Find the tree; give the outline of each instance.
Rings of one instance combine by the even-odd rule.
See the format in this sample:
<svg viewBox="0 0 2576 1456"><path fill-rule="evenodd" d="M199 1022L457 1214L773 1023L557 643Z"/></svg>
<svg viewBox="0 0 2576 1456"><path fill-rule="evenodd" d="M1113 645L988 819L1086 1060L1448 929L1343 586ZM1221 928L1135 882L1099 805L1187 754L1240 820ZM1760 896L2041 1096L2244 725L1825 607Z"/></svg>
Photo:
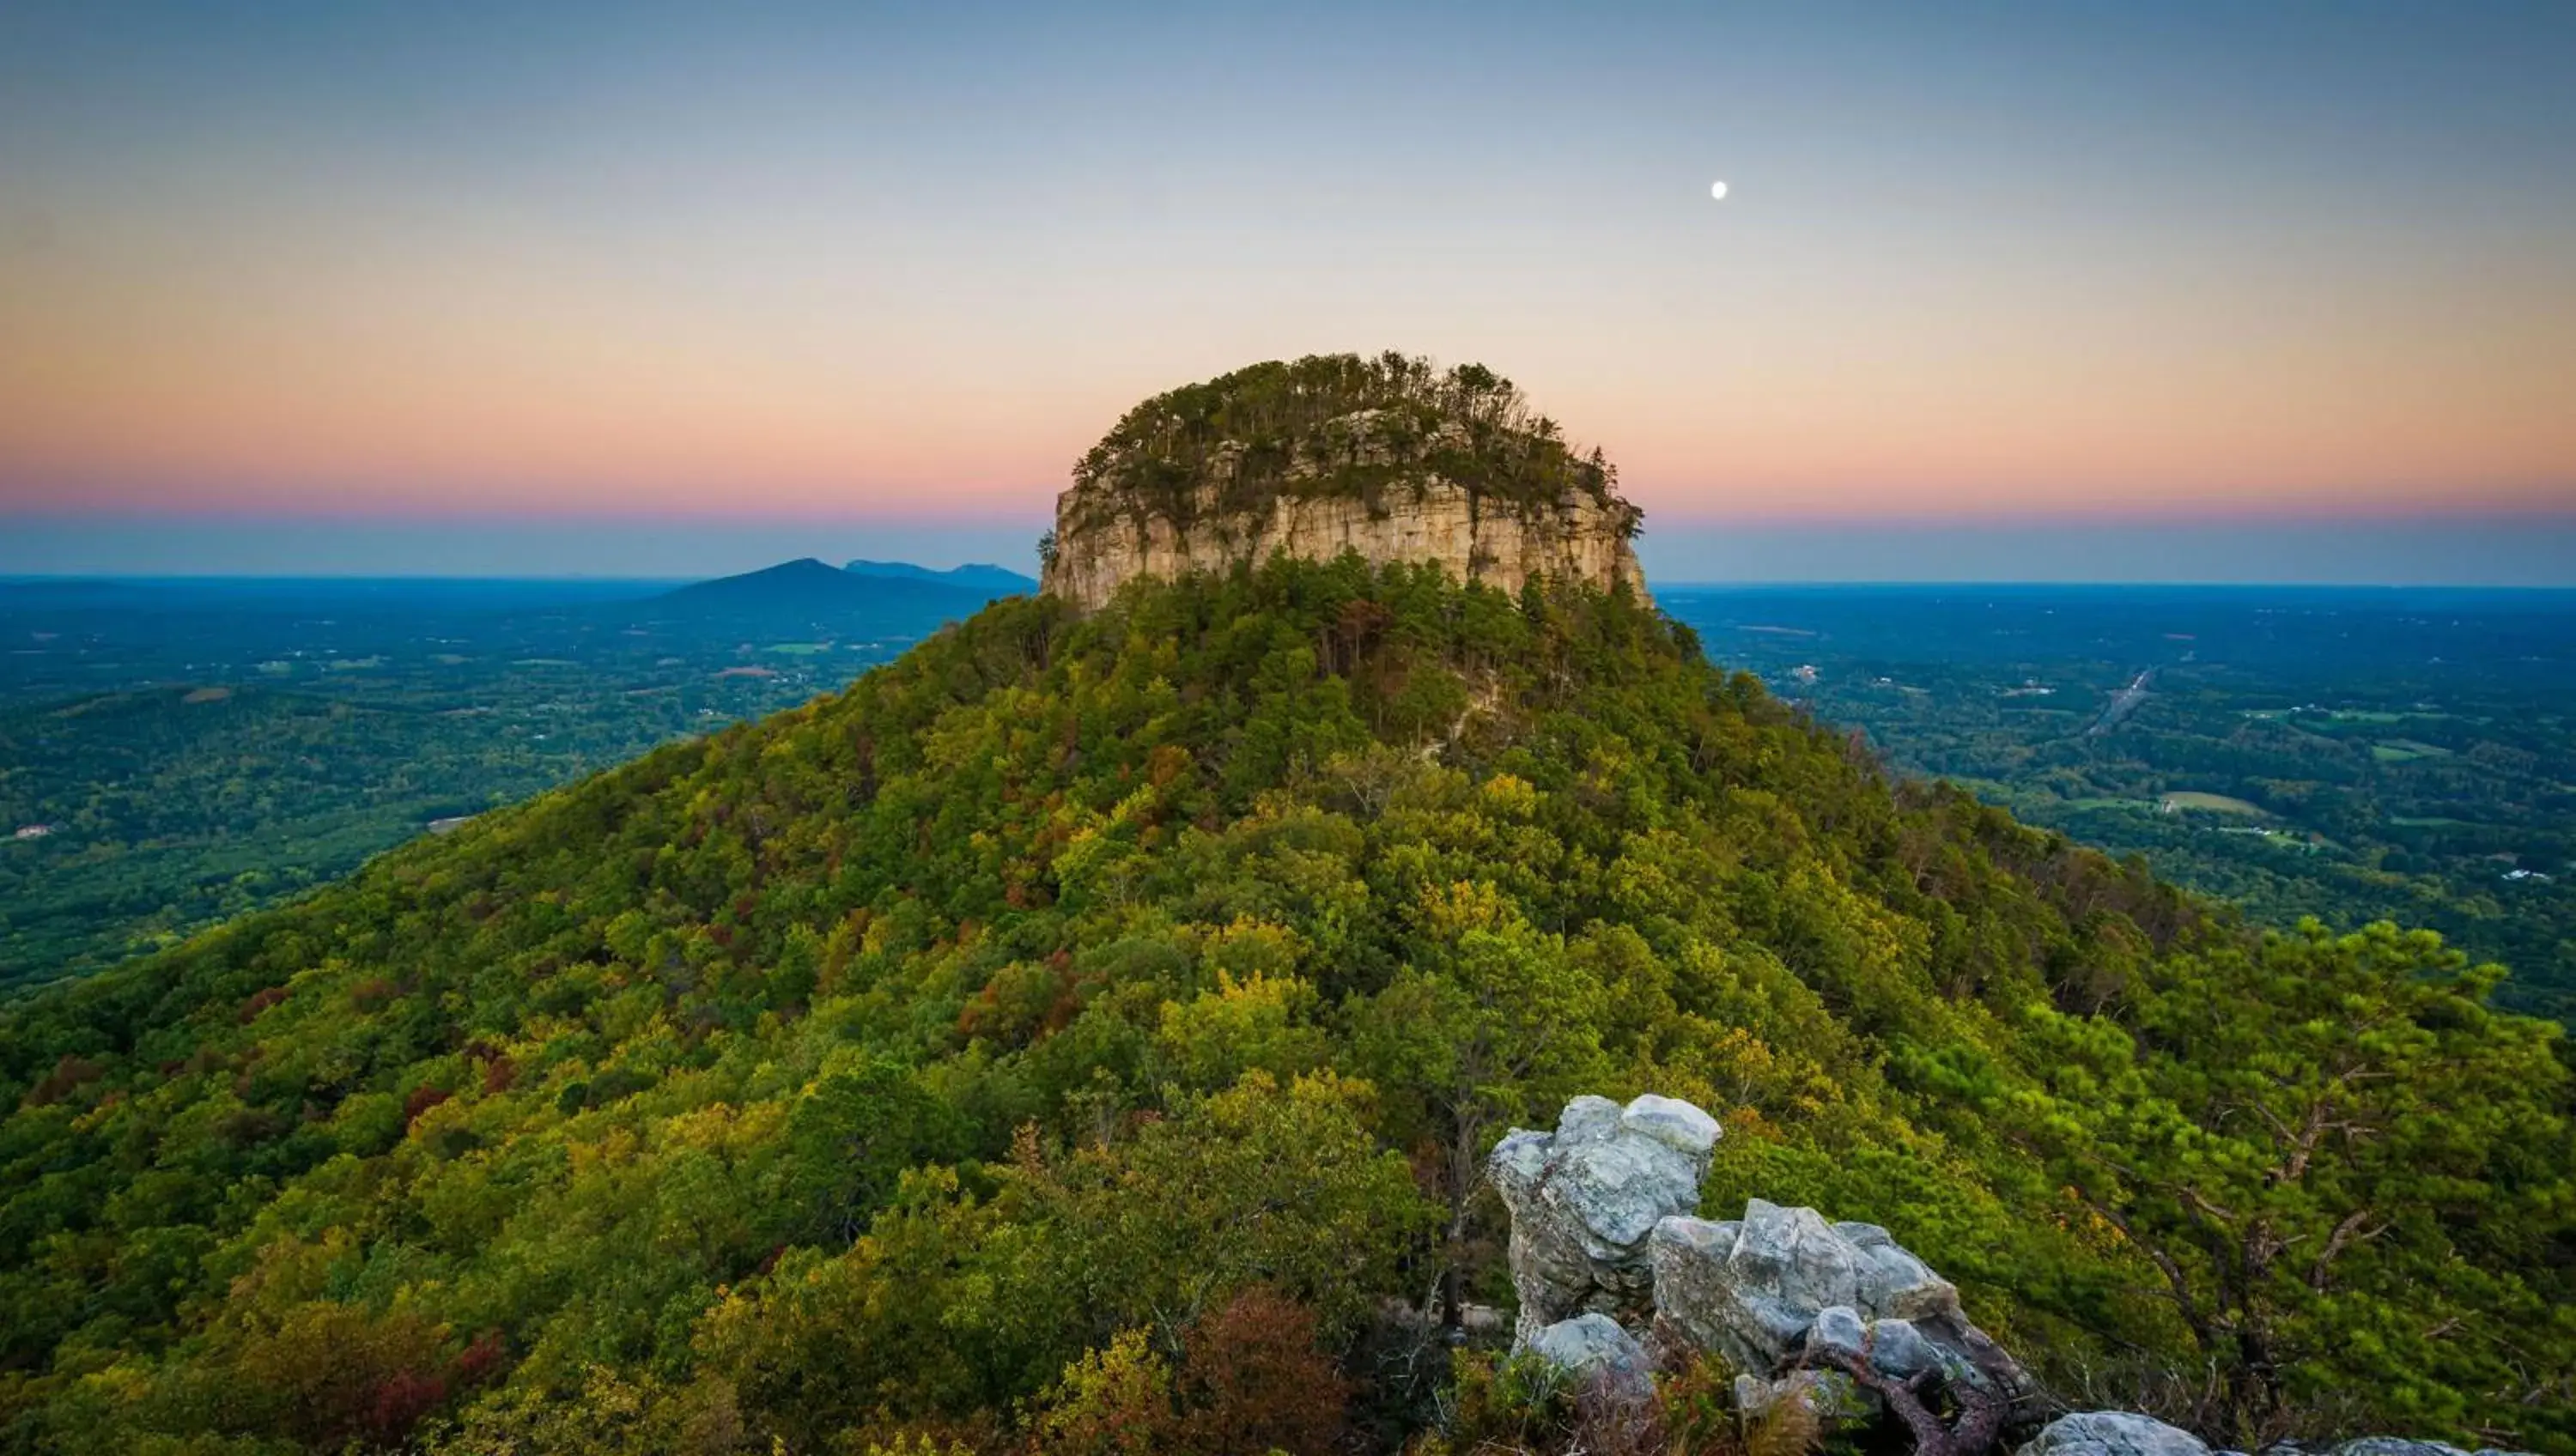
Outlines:
<svg viewBox="0 0 2576 1456"><path fill-rule="evenodd" d="M2502 1269L2539 1266L2576 1231L2576 1155L2558 1027L2489 1010L2497 968L2472 969L2429 932L2401 933L2386 925L2336 938L2311 922L2301 933L2164 963L2127 1022L2035 1010L2027 1054L2041 1085L1995 1101L2009 1138L2041 1155L2071 1196L2153 1266L2172 1309L2227 1379L2215 1424L2251 1443L2292 1421L2291 1405L2366 1390L2381 1412L2464 1430L2483 1394L2500 1409L2551 1394L2530 1384L2576 1336L2576 1317Z"/></svg>
<svg viewBox="0 0 2576 1456"><path fill-rule="evenodd" d="M1354 1329L1429 1220L1402 1157L1375 1144L1362 1115L1374 1096L1367 1084L1324 1072L1281 1084L1257 1069L1223 1092L1184 1101L1169 1118L1146 1122L1127 1143L1086 1148L1050 1165L1027 1140L1010 1176L1051 1224L1052 1281L1103 1337L1135 1326L1174 1331L1259 1283L1313 1308L1329 1331Z"/></svg>
<svg viewBox="0 0 2576 1456"><path fill-rule="evenodd" d="M1456 1322L1462 1301L1458 1277L1469 1256L1470 1212L1481 1183L1483 1158L1510 1119L1537 1120L1601 1072L1600 1026L1606 1007L1600 983L1569 958L1562 939L1532 929L1491 885L1461 883L1425 893L1415 957L1376 995L1357 1000L1349 1012L1356 1064L1412 1105L1409 1119L1433 1149L1438 1193L1444 1208L1438 1294L1445 1321Z"/></svg>

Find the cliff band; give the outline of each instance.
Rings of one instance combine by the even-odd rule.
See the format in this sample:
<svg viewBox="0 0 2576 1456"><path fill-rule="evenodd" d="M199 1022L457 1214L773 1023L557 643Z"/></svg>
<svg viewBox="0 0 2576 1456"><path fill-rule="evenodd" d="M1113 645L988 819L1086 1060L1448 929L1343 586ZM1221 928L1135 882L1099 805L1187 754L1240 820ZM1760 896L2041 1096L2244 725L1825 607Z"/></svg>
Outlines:
<svg viewBox="0 0 2576 1456"><path fill-rule="evenodd" d="M1280 554L1322 561L1353 551L1372 563L1437 563L1455 578L1516 592L1533 577L1603 589L1623 581L1643 598L1646 589L1631 543L1642 514L1615 493L1615 472L1597 453L1578 457L1563 444L1552 421L1531 416L1510 382L1472 364L1444 372L1403 355L1366 359L1345 355L1261 365L1146 401L1083 459L1059 502L1042 589L1085 609L1098 608L1128 579L1225 570Z"/></svg>

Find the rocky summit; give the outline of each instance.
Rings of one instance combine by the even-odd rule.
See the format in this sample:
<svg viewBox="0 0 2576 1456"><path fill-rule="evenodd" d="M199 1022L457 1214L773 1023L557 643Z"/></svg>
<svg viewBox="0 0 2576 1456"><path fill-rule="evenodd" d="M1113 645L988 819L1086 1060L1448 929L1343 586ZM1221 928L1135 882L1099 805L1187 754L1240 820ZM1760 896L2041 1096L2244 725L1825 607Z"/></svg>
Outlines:
<svg viewBox="0 0 2576 1456"><path fill-rule="evenodd" d="M1280 555L1327 562L1351 551L1373 564L1437 564L1453 578L1515 591L1532 580L1646 591L1631 543L1643 517L1615 492L1615 472L1597 451L1579 455L1564 442L1554 421L1533 414L1512 383L1477 365L1440 371L1418 358L1340 355L1258 365L1146 400L1078 463L1045 551L1044 590L1080 608L1097 608L1130 579L1217 572Z"/></svg>
<svg viewBox="0 0 2576 1456"><path fill-rule="evenodd" d="M1510 1268L1520 1309L1514 1352L1576 1385L1582 1402L1601 1410L1640 1412L1656 1397L1655 1372L1676 1374L1707 1358L1732 1371L1735 1410L1756 1419L1786 1403L1805 1407L1814 1428L1841 1432L1869 1450L1908 1438L1917 1456L1972 1456L2006 1445L2018 1456L2212 1456L2200 1437L2140 1412L2064 1410L2023 1365L1966 1317L1957 1288L1875 1224L1828 1221L1818 1210L1748 1199L1741 1218L1715 1222L1694 1216L1721 1124L1693 1104L1649 1093L1625 1105L1587 1094L1568 1101L1553 1132L1514 1130L1495 1147L1486 1169L1510 1216ZM2471 1456L2459 1448L2427 1440L2365 1435L2334 1446L2328 1456ZM2300 1446L2267 1447L2265 1456L2303 1456Z"/></svg>

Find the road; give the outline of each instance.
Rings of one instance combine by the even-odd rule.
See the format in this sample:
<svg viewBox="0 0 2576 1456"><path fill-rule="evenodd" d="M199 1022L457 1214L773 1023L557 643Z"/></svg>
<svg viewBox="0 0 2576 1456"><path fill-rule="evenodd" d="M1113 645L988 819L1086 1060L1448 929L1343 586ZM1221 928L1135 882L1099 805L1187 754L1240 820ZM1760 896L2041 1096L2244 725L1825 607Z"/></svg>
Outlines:
<svg viewBox="0 0 2576 1456"><path fill-rule="evenodd" d="M2127 687L2114 694L2104 713L2088 731L2087 736L2099 736L2109 733L2148 696L2150 683L2156 669L2149 668L2140 672Z"/></svg>

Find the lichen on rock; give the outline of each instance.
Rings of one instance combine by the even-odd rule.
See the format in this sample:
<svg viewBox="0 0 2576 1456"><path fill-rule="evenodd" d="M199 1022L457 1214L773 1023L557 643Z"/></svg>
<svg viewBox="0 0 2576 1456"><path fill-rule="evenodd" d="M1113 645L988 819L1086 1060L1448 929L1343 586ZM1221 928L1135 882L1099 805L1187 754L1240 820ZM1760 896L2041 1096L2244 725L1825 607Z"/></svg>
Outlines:
<svg viewBox="0 0 2576 1456"><path fill-rule="evenodd" d="M1957 1289L1875 1224L1828 1221L1816 1211L1749 1199L1740 1220L1714 1221L1696 1217L1701 1185L1721 1129L1715 1119L1690 1103L1648 1094L1623 1106L1595 1095L1568 1102L1553 1133L1516 1129L1496 1146L1487 1168L1511 1216L1510 1266L1520 1307L1515 1346L1570 1370L1613 1364L1631 1345L1667 1362L1712 1354L1735 1370L1738 1408L1749 1413L1794 1398L1829 1423L1864 1424L1889 1414L1924 1433L1945 1430L1986 1444L2030 1403L2031 1384L2023 1369L1965 1318ZM1930 1403L1938 1392L1962 1414L1945 1429Z"/></svg>
<svg viewBox="0 0 2576 1456"><path fill-rule="evenodd" d="M1525 1346L1544 1328L1587 1311L1638 1324L1653 1306L1647 1240L1660 1221L1697 1207L1700 1184L1721 1131L1713 1118L1687 1103L1648 1094L1622 1106L1595 1095L1568 1102L1553 1133L1517 1129L1499 1143L1487 1163L1491 1177L1512 1216L1509 1261L1520 1309L1516 1339Z"/></svg>

